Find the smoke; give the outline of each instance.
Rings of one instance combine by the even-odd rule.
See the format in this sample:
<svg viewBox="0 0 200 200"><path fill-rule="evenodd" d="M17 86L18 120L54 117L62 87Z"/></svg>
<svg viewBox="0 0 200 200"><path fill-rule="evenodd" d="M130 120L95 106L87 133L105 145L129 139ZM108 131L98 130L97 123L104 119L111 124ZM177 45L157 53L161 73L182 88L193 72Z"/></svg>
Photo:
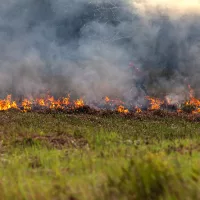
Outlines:
<svg viewBox="0 0 200 200"><path fill-rule="evenodd" d="M47 90L58 96L69 94L75 97L82 97L89 103L93 101L99 101L105 96L120 98L128 102L143 98L144 94L136 86L133 79L139 76L131 72L128 66L130 61L145 71L145 85L150 95L163 95L180 96L186 89L188 83L197 89L199 84L200 61L199 57L200 49L200 27L199 16L195 12L186 10L175 15L170 8L149 5L144 1L112 0L100 0L96 1L82 0L56 0L0 0L1 4L0 11L0 95L3 96L7 93L11 93L16 96L22 95L29 96L36 96Z"/></svg>

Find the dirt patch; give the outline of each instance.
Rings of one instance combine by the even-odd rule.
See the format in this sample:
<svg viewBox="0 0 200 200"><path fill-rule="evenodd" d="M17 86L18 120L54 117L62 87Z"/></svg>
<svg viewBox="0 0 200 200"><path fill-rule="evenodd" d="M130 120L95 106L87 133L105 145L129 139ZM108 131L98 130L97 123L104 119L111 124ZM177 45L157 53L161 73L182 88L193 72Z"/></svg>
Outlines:
<svg viewBox="0 0 200 200"><path fill-rule="evenodd" d="M34 135L29 137L24 137L20 136L14 141L15 145L28 146L39 145L43 145L48 147L60 149L67 148L82 148L87 146L88 144L87 140L85 138L81 137L75 137L71 135L67 134L58 135L53 134L49 135L51 134L43 136L38 135Z"/></svg>

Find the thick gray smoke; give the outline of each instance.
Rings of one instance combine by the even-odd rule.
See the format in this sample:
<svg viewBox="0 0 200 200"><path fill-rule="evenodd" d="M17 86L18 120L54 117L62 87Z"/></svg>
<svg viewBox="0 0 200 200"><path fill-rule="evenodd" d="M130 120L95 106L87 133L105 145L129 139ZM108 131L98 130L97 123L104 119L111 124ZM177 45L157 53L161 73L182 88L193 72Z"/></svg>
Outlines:
<svg viewBox="0 0 200 200"><path fill-rule="evenodd" d="M122 98L126 101L133 101L138 95L138 90L133 83L133 75L128 67L130 60L146 72L145 85L150 95L164 95L168 94L179 98L186 89L188 83L197 88L199 84L200 58L199 60L200 46L200 24L199 17L194 15L181 16L174 19L170 18L170 13L154 9L153 12L141 13L134 5L132 1L124 0L101 0L97 1L81 0L0 0L1 5L0 10L0 84L1 96L10 93L17 96L20 95L32 96L37 95L47 90L58 96L65 95L70 93L74 96L83 97L87 102L100 100L105 96Z"/></svg>

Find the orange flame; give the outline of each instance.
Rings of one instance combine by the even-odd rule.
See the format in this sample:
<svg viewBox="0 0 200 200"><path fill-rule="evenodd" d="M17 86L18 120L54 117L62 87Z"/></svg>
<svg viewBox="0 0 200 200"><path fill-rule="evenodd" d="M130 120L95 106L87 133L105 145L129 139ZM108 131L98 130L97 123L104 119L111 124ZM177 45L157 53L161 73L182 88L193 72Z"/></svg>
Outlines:
<svg viewBox="0 0 200 200"><path fill-rule="evenodd" d="M185 105L190 105L195 106L195 110L191 112L194 114L200 113L200 100L195 98L194 95L194 90L190 87L192 86L188 85L189 91L189 95L190 99L187 101L186 101Z"/></svg>
<svg viewBox="0 0 200 200"><path fill-rule="evenodd" d="M124 108L124 106L119 106L117 109L118 112L120 113L124 113L125 114L129 113L129 110Z"/></svg>
<svg viewBox="0 0 200 200"><path fill-rule="evenodd" d="M140 108L136 106L135 109L136 109L136 113L142 113L142 112L141 108Z"/></svg>
<svg viewBox="0 0 200 200"><path fill-rule="evenodd" d="M106 96L104 100L105 100L106 103L110 102L110 98Z"/></svg>
<svg viewBox="0 0 200 200"><path fill-rule="evenodd" d="M69 95L67 96L69 97L63 98L62 104L66 106L68 106L70 103L70 96Z"/></svg>
<svg viewBox="0 0 200 200"><path fill-rule="evenodd" d="M32 102L30 100L26 99L25 98L22 102L22 106L24 110L24 112L30 111L32 108Z"/></svg>
<svg viewBox="0 0 200 200"><path fill-rule="evenodd" d="M4 99L0 99L0 110L3 111L8 110L12 108L18 109L22 109L23 112L27 112L32 110L34 108L40 106L38 107L53 109L75 109L83 107L85 104L83 99L81 98L74 101L71 101L69 96L57 99L56 99L52 96L48 95L44 98L38 98L31 100L27 98L23 99L21 103L12 100L11 95L6 95L8 96ZM165 100L161 100L161 99L148 96L147 95L146 99L149 100L149 110L156 110L160 109L162 104L166 103L166 105L173 105L173 98L170 98L170 96L164 97ZM107 95L104 99L105 103L109 104L111 107L111 109L115 108L117 112L126 114L130 112L129 110L125 108L125 103L118 99L110 99ZM185 105L190 105L194 106L194 109L193 114L200 113L200 99L195 98L194 95L194 91L191 87L190 85L188 86L189 90L189 100L185 102ZM141 113L142 111L141 107L136 105L135 109L134 109L136 113ZM184 110L177 108L176 112L180 113Z"/></svg>
<svg viewBox="0 0 200 200"><path fill-rule="evenodd" d="M13 108L17 108L17 105L15 101L11 101L11 95L7 95L6 99L2 100L0 100L0 110L7 110Z"/></svg>
<svg viewBox="0 0 200 200"><path fill-rule="evenodd" d="M78 99L73 103L75 104L75 108L79 108L84 106L84 102L83 99Z"/></svg>
<svg viewBox="0 0 200 200"><path fill-rule="evenodd" d="M36 99L37 104L41 106L46 106L45 101L44 99Z"/></svg>
<svg viewBox="0 0 200 200"><path fill-rule="evenodd" d="M150 101L150 105L151 105L149 109L150 110L156 110L160 109L161 105L164 104L164 101L160 100L160 99L147 96L146 98Z"/></svg>

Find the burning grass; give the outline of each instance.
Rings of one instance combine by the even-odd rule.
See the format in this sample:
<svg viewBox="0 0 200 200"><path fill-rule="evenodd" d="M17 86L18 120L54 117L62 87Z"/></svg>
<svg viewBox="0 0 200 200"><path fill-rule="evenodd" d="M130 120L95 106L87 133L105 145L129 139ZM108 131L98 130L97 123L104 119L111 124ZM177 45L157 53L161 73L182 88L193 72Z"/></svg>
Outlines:
<svg viewBox="0 0 200 200"><path fill-rule="evenodd" d="M132 105L127 104L119 99L112 99L106 96L103 101L90 103L90 106L85 103L83 98L72 100L69 96L56 99L48 94L42 98L24 98L20 100L12 100L12 96L8 95L5 99L0 99L0 111L13 110L18 110L22 112L34 112L32 111L40 112L63 111L61 112L72 113L80 112L89 113L94 113L103 112L108 110L124 114L142 113L148 111L172 111L176 113L185 113L200 114L200 100L194 97L194 92L189 85L189 89L188 96L190 97L183 102L178 102L174 103L175 101L167 96L162 99L157 98L148 96L144 97L146 102L145 105L136 106L130 106ZM132 102L133 105L136 103Z"/></svg>

